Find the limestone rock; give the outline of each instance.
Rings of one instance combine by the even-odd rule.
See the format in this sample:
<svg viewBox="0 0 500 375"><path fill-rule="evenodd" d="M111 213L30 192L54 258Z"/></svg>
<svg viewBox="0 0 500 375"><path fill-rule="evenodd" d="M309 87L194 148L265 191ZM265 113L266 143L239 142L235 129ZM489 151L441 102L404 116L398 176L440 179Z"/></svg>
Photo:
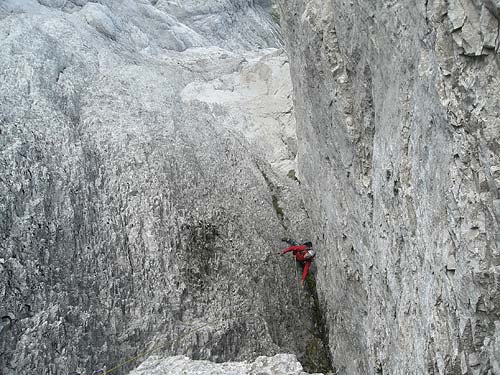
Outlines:
<svg viewBox="0 0 500 375"><path fill-rule="evenodd" d="M170 13L171 2L136 0L48 2L10 0L0 2L0 245L0 372L4 375L46 373L88 373L104 367L108 369L159 341L168 343L157 355L182 355L215 361L244 360L282 352L295 353L307 369L328 369L329 361L323 322L314 289L298 289L292 257L280 258L275 254L286 245L278 240L285 235L308 239L311 224L303 207L296 179L288 176L295 167L295 137L288 61L276 47L281 43L264 1L187 1ZM119 370L122 374L139 364L134 362ZM303 314L308 317L297 324L296 319Z"/></svg>
<svg viewBox="0 0 500 375"><path fill-rule="evenodd" d="M355 1L282 0L281 23L290 59L298 134L298 163L306 205L314 225L315 238L328 253L317 260L320 302L326 305L330 347L335 370L343 374L461 374L497 373L499 366L498 348L499 296L496 285L500 277L498 194L496 170L500 164L498 138L500 131L498 28L498 2L474 0L427 1Z"/></svg>
<svg viewBox="0 0 500 375"><path fill-rule="evenodd" d="M117 34L119 30L117 28L116 23L110 15L108 9L104 6L100 4L96 3L87 3L81 10L79 14L83 16L88 24L93 27L99 32L110 38L115 39Z"/></svg>
<svg viewBox="0 0 500 375"><path fill-rule="evenodd" d="M293 355L279 354L273 357L266 357L262 356L257 358L252 362L237 362L215 363L208 361L195 361L183 356L176 356L165 358L155 357L151 357L128 375L178 375L182 374L201 375L302 375L306 375L297 359Z"/></svg>

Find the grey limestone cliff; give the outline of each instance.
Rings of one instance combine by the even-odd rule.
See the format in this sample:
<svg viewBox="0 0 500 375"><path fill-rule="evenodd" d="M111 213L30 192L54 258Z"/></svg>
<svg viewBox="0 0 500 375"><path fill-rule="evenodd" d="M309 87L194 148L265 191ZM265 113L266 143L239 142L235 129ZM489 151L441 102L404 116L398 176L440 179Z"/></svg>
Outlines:
<svg viewBox="0 0 500 375"><path fill-rule="evenodd" d="M0 372L5 375L90 373L98 368L123 374L144 361L133 373L290 373L332 370L338 374L500 374L500 196L499 3L495 0L370 1L366 0L278 0L280 33L274 6L269 0L97 0L2 0L0 6ZM294 260L276 256L282 235L313 240L319 252L305 290L298 287Z"/></svg>
<svg viewBox="0 0 500 375"><path fill-rule="evenodd" d="M109 369L144 351L158 355L182 355L215 361L242 360L284 352L296 354L308 371L330 368L314 287L309 292L297 290L293 259L275 256L284 245L278 239L286 234L306 239L311 227L300 197L295 171L296 141L288 63L276 26L266 9L271 5L265 1L166 1L0 0L0 357L0 371L3 375L89 373L97 369ZM131 362L112 373L123 373L139 363Z"/></svg>
<svg viewBox="0 0 500 375"><path fill-rule="evenodd" d="M495 1L466 0L378 1L350 0L281 0L280 4L282 28L291 62L299 143L298 156L303 191L316 239L323 252L317 263L320 301L325 304L330 346L335 369L341 374L500 374L500 254L499 241L500 195L500 107L499 2Z"/></svg>

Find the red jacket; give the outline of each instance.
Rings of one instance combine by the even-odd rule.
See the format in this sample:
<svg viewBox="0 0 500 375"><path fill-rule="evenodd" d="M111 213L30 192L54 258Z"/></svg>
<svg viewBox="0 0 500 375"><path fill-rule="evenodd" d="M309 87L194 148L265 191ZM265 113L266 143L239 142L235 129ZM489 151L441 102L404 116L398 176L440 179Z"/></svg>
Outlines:
<svg viewBox="0 0 500 375"><path fill-rule="evenodd" d="M307 254L307 246L303 245L298 245L296 246L291 246L283 250L280 254L282 255L291 251L293 251L293 253L297 261L303 262L305 263L301 281L303 284L308 274L308 272L311 264L312 258L304 258Z"/></svg>

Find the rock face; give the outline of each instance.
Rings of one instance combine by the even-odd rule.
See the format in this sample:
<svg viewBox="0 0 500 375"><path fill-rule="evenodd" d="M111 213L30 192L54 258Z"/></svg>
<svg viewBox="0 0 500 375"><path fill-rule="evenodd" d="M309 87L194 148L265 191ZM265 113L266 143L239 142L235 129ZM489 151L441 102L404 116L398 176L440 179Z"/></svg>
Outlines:
<svg viewBox="0 0 500 375"><path fill-rule="evenodd" d="M193 361L186 357L182 356L176 356L164 358L152 357L140 365L136 370L132 371L129 375L175 375L179 374L202 375L232 375L236 374L247 375L307 375L302 370L302 366L293 355L280 354L273 357L259 357L253 362L228 362L219 364L204 360Z"/></svg>
<svg viewBox="0 0 500 375"><path fill-rule="evenodd" d="M219 1L165 1L5 0L0 3L0 337L0 373L5 374L61 374L110 368L159 342L165 343L158 355L180 354L217 361L242 360L284 352L295 353L307 370L329 370L329 360L313 278L309 290L298 291L293 259L274 256L285 245L278 240L284 234L307 239L311 226L300 197L295 169L296 143L287 57L276 48L282 44L264 1L231 0ZM132 362L114 373L122 373L136 364Z"/></svg>
<svg viewBox="0 0 500 375"><path fill-rule="evenodd" d="M290 56L299 142L298 157L304 197L323 256L317 260L319 299L325 303L330 347L336 371L345 374L500 374L500 290L499 208L500 166L499 137L500 132L499 5L497 1L463 0L441 1L354 1L282 0L280 4L283 31Z"/></svg>

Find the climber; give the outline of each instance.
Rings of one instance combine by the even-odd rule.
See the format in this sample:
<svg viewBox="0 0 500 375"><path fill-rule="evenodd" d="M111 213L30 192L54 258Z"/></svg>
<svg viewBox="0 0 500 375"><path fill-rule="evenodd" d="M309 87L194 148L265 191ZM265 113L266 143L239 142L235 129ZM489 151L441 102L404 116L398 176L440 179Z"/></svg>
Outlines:
<svg viewBox="0 0 500 375"><path fill-rule="evenodd" d="M296 260L303 268L301 283L303 285L307 276L312 260L315 256L315 252L313 249L311 242L305 242L300 246L296 241L289 239L285 238L281 240L291 245L287 248L281 251L279 254L282 255L292 251L294 255Z"/></svg>

